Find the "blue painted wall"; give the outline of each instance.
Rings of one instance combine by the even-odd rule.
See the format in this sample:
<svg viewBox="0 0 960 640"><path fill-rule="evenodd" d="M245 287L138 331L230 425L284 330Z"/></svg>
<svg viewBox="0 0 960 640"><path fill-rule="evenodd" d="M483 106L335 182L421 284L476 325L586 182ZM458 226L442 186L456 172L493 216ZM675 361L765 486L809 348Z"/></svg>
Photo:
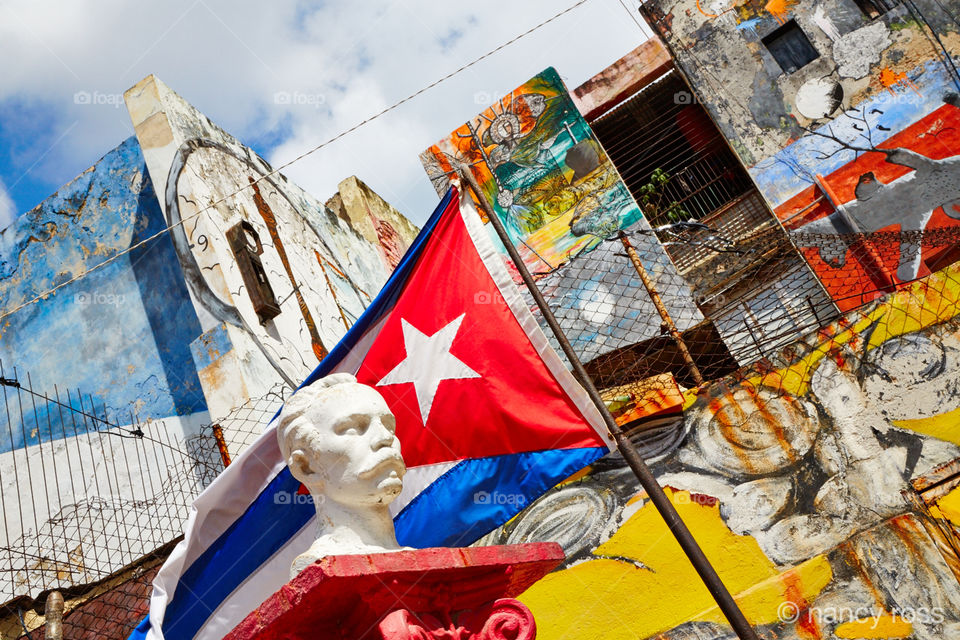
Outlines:
<svg viewBox="0 0 960 640"><path fill-rule="evenodd" d="M0 356L6 377L16 375L25 383L27 371L34 389L52 391L57 384L64 402L66 388L92 396L99 413L120 424L129 423L131 412L143 419L186 415L207 409L188 344L202 333L169 236L163 235L40 301L20 310L0 322ZM135 137L130 138L0 234L0 309L10 309L91 268L164 228L164 220ZM27 425L21 427L15 395L7 388L9 423L0 397L0 452L81 432L90 426L46 415L38 405L39 422L34 422L32 405L25 410Z"/></svg>

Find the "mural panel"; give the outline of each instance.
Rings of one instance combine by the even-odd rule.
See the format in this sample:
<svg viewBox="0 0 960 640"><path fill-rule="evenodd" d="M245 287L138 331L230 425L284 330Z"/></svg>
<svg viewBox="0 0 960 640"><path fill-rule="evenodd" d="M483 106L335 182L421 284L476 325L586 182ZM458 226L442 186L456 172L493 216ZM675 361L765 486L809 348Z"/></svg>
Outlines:
<svg viewBox="0 0 960 640"><path fill-rule="evenodd" d="M457 169L472 169L487 198L503 221L531 272L536 274L551 272L578 255L593 248L617 229L627 227L641 219L641 213L612 164L576 107L556 71L550 67L521 86L422 154L421 160L438 193L443 195Z"/></svg>
<svg viewBox="0 0 960 640"><path fill-rule="evenodd" d="M960 478L960 266L955 265L930 275L883 300L851 313L784 351L773 364L756 365L712 385L702 394L689 393L679 432L687 434L679 445L651 460L653 471L762 638L946 638L960 634L959 539L947 530L959 499L951 492L924 494L930 487L955 487ZM736 638L620 455L611 454L550 492L480 543L558 540L568 553L567 563L521 596L537 616L540 638Z"/></svg>
<svg viewBox="0 0 960 640"><path fill-rule="evenodd" d="M484 195L502 221L530 272L540 279L540 287L555 310L569 338L584 360L659 335L661 321L627 258L617 255L619 243L603 243L621 228L630 233L642 261L661 291L669 291L666 301L674 321L682 331L703 320L688 287L652 233L635 200L577 108L556 71L550 67L500 100L421 154L421 162L440 196L445 193L457 171L472 170ZM496 245L502 246L492 227L490 231Z"/></svg>

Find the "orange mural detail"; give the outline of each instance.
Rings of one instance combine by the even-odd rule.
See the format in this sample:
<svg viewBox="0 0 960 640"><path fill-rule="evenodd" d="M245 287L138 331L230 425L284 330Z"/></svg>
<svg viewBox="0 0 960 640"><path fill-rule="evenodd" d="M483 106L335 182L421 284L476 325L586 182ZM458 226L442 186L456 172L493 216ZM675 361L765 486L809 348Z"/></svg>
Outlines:
<svg viewBox="0 0 960 640"><path fill-rule="evenodd" d="M918 86L910 80L905 72L896 73L888 68L884 68L881 72L879 78L880 82L892 95L896 95L895 87L905 87L911 89L919 95L920 93ZM770 0L773 2L778 0Z"/></svg>
<svg viewBox="0 0 960 640"><path fill-rule="evenodd" d="M784 24L787 20L790 12L796 4L796 0L769 0L763 8L775 17L780 24Z"/></svg>

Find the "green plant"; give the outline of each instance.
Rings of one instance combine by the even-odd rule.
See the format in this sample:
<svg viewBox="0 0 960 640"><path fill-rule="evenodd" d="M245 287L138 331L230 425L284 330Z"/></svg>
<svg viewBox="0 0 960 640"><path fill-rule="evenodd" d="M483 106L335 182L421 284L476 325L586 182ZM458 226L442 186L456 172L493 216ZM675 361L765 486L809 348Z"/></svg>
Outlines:
<svg viewBox="0 0 960 640"><path fill-rule="evenodd" d="M679 222L689 217L686 211L675 201L665 204L664 201L665 197L664 188L670 179L670 175L664 170L657 168L652 173L648 182L640 187L638 192L641 210L648 221L660 221Z"/></svg>

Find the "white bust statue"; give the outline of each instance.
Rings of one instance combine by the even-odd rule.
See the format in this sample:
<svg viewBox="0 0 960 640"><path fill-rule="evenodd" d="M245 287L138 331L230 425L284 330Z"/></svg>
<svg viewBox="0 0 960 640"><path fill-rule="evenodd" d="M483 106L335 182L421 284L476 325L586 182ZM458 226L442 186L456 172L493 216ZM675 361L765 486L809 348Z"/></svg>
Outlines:
<svg viewBox="0 0 960 640"><path fill-rule="evenodd" d="M352 374L339 373L329 375L300 390L286 402L278 418L277 435L281 452L294 477L302 482L312 495L317 513L318 536L309 549L294 560L291 569L291 579L312 562L329 555L372 553L400 550L388 506L401 491L405 467L395 433L395 419L383 398L374 388L358 383Z"/></svg>

